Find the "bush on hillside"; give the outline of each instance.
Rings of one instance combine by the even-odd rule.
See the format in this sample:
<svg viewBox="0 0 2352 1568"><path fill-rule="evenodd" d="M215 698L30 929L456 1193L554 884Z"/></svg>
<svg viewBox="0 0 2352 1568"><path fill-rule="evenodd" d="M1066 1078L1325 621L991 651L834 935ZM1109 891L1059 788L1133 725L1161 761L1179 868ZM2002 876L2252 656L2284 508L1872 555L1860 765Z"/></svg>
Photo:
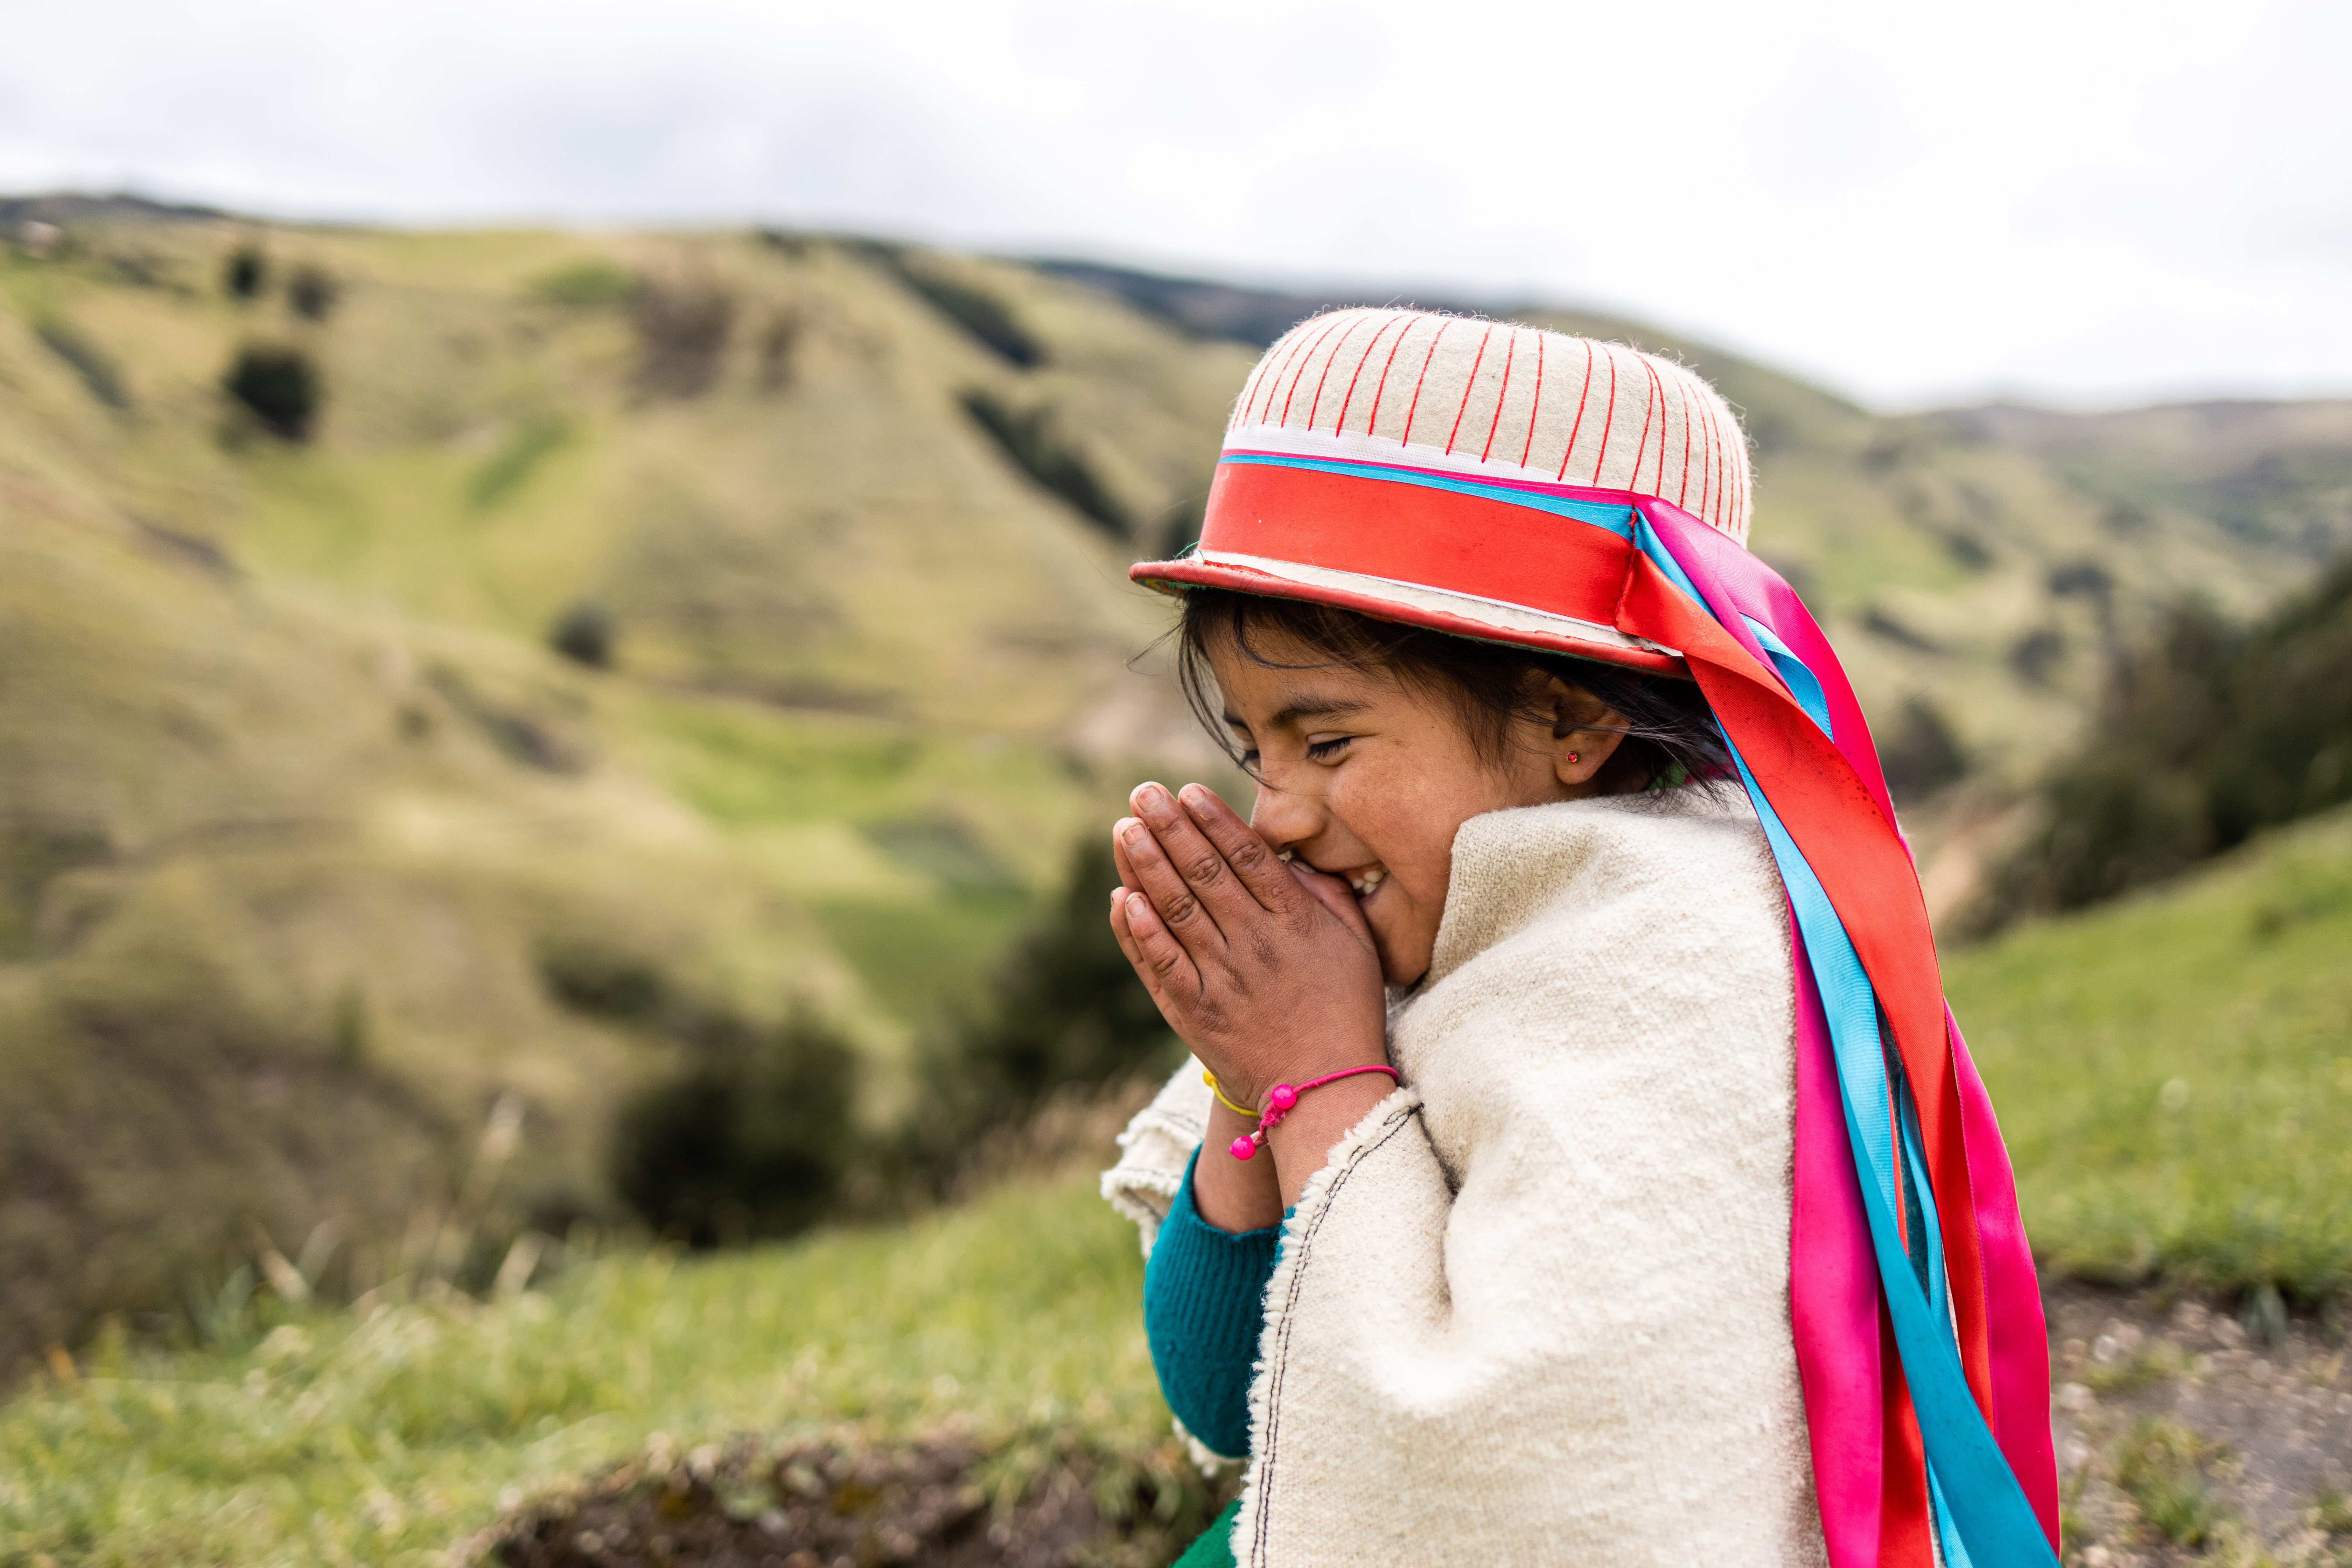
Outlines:
<svg viewBox="0 0 2352 1568"><path fill-rule="evenodd" d="M1024 408L988 388L971 387L961 395L966 411L1013 464L1043 488L1058 496L1105 531L1124 542L1133 531L1133 519L1063 426L1052 405L1041 404Z"/></svg>
<svg viewBox="0 0 2352 1568"><path fill-rule="evenodd" d="M927 1044L920 1061L921 1107L912 1135L919 1146L915 1162L943 1178L981 1134L1030 1113L1057 1089L1103 1084L1141 1073L1165 1073L1181 1058L1181 1048L1118 947L1106 918L1108 891L1120 881L1108 845L1089 838L1074 854L1066 885L1058 899L1015 944L994 977L984 1003Z"/></svg>
<svg viewBox="0 0 2352 1568"><path fill-rule="evenodd" d="M230 253L223 266L222 281L223 290L234 299L249 300L258 298L266 289L269 265L266 254L259 246L249 243L239 247Z"/></svg>
<svg viewBox="0 0 2352 1568"><path fill-rule="evenodd" d="M639 1093L622 1107L613 1140L613 1176L619 1194L657 1232L704 1247L794 1234L831 1214L858 1143L851 1116L856 1059L851 1047L823 1023L805 1016L764 1030L727 1016L699 1020L685 1069Z"/></svg>
<svg viewBox="0 0 2352 1568"><path fill-rule="evenodd" d="M315 263L306 263L293 270L287 284L288 303L298 315L311 321L325 321L341 299L341 285L333 274Z"/></svg>
<svg viewBox="0 0 2352 1568"><path fill-rule="evenodd" d="M644 395L685 399L709 391L720 371L737 312L736 298L709 279L689 278L667 282L646 282L632 298L632 315L640 345L635 378L638 390Z"/></svg>
<svg viewBox="0 0 2352 1568"><path fill-rule="evenodd" d="M553 650L565 658L588 668L602 669L612 667L617 640L617 625L611 612L601 605L581 601L565 609L550 630L549 642Z"/></svg>
<svg viewBox="0 0 2352 1568"><path fill-rule="evenodd" d="M272 433L288 441L307 441L312 434L324 395L322 379L311 359L300 350L290 346L250 345L241 350L223 377L223 387L226 394Z"/></svg>
<svg viewBox="0 0 2352 1568"><path fill-rule="evenodd" d="M1967 770L1967 753L1938 708L1923 695L1910 698L1878 745L1881 760L1889 791L1899 805L1912 805L1960 778Z"/></svg>
<svg viewBox="0 0 2352 1568"><path fill-rule="evenodd" d="M1996 905L2001 916L2079 907L2177 874L2201 859L2234 847L2258 831L2352 798L2352 559L2346 560L2317 586L2253 628L2233 626L2204 605L2177 607L2150 643L2116 661L2099 717L2079 751L2051 772L2040 790L2044 825L1998 878Z"/></svg>
<svg viewBox="0 0 2352 1568"><path fill-rule="evenodd" d="M772 394L784 391L792 384L795 353L803 334L804 323L799 312L782 309L772 314L761 333L759 345L760 384L761 391Z"/></svg>
<svg viewBox="0 0 2352 1568"><path fill-rule="evenodd" d="M1003 300L954 276L936 261L898 247L868 241L861 249L911 291L983 347L1013 365L1025 370L1045 363L1045 346L1023 324Z"/></svg>

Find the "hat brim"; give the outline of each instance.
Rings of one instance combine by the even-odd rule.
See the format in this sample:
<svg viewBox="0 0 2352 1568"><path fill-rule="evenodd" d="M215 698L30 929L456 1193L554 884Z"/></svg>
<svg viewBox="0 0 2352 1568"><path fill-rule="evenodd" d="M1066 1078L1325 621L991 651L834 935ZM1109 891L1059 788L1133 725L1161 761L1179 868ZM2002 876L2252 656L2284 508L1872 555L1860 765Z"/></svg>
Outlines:
<svg viewBox="0 0 2352 1568"><path fill-rule="evenodd" d="M1175 559L1135 563L1129 570L1130 580L1175 595L1193 588L1211 588L1329 605L1379 619L1491 643L1524 647L1684 679L1691 678L1679 651L1595 622L1370 575L1264 558L1200 551Z"/></svg>

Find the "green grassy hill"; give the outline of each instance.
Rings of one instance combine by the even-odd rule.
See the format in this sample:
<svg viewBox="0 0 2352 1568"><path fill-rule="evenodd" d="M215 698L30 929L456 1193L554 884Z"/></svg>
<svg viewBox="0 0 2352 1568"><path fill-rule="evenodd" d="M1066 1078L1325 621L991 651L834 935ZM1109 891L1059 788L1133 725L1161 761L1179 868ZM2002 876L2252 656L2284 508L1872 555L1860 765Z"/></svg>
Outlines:
<svg viewBox="0 0 2352 1568"><path fill-rule="evenodd" d="M544 1288L478 1303L446 1296L371 1302L363 1312L299 1310L268 1296L225 1300L210 1347L168 1355L111 1339L45 1375L0 1410L0 1558L99 1563L418 1562L583 1476L636 1454L681 1456L751 1433L775 1447L842 1432L870 1445L954 1429L1001 1458L990 1474L1005 1498L1050 1483L1073 1453L1105 1454L1121 1475L1180 1478L1140 1328L1141 1268L1132 1234L1080 1173L1050 1184L1015 1184L917 1225L695 1259L628 1251L560 1256ZM2352 816L2339 814L2273 837L2161 894L2021 930L1950 964L1950 992L2002 1115L2027 1224L2047 1268L2121 1281L2160 1278L2243 1297L2278 1289L2300 1308L2343 1305L2352 1277Z"/></svg>
<svg viewBox="0 0 2352 1568"><path fill-rule="evenodd" d="M249 1218L289 1251L331 1217L352 1289L403 1268L404 1226L438 1203L497 1101L526 1109L511 1223L615 1215L600 1162L615 1099L671 1067L682 1047L561 1001L550 970L659 986L752 1021L816 1007L866 1048L866 1121L896 1117L911 1037L972 982L1136 772L1203 752L1162 686L1124 664L1159 631L1159 604L1123 584L1129 528L1148 532L1206 472L1226 392L1249 356L1181 337L1092 293L978 262L781 239L262 231L224 220L117 218L0 259L0 1069L28 1090L0 1142L0 1266L12 1279L0 1362L81 1331L94 1311L168 1308L184 1278L247 1248ZM252 343L297 347L317 366L326 395L309 441L270 437L220 391L233 357ZM967 409L976 399L1005 416L1033 463L1083 469L1106 522L1042 486ZM550 627L586 605L614 628L609 669L551 653ZM940 304L1005 300L1032 363L1017 367ZM255 299L222 288L229 258L250 247L264 258ZM308 269L336 296L320 320L296 309L291 281Z"/></svg>
<svg viewBox="0 0 2352 1568"><path fill-rule="evenodd" d="M966 994L1129 783L1145 771L1218 768L1150 662L1126 664L1165 626L1166 608L1121 573L1193 528L1227 405L1260 341L1319 301L806 234L407 233L278 226L130 202L0 203L0 1064L27 1108L0 1131L0 1367L84 1333L101 1313L169 1313L184 1285L268 1245L289 1255L333 1221L335 1288L358 1291L418 1268L495 1107L523 1118L499 1225L617 1216L604 1157L615 1105L694 1049L630 994L760 1026L813 1009L860 1047L859 1129L878 1134L905 1111L916 1038ZM2023 778L2074 732L2107 644L2189 587L2250 608L2310 573L2311 531L2243 528L2189 467L2163 504L2122 509L2087 467L2011 427L1876 416L1769 369L1618 321L1523 312L1687 357L1746 409L1761 469L1756 542L1821 607L1884 734L1940 908L1969 892L1974 851ZM314 410L271 403L293 354L323 393ZM243 355L248 388L293 438L223 390ZM2325 477L2325 411L2293 473ZM2330 517L2336 491L2298 478L2295 504Z"/></svg>
<svg viewBox="0 0 2352 1568"><path fill-rule="evenodd" d="M2189 880L2075 915L2028 925L1946 961L1947 990L1999 1109L2015 1164L2027 1226L2039 1254L2065 1271L2123 1282L2158 1275L2233 1297L2270 1288L2307 1310L2352 1300L2352 812L2338 811L2269 835Z"/></svg>

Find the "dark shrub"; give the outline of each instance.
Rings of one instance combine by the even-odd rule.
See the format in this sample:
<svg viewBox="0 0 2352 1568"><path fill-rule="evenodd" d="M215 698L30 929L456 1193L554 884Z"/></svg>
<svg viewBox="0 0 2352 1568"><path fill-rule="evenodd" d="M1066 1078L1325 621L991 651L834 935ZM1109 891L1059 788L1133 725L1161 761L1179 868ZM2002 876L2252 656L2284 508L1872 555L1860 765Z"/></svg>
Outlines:
<svg viewBox="0 0 2352 1568"><path fill-rule="evenodd" d="M572 605L560 616L549 633L550 646L562 656L592 668L609 668L613 663L618 630L613 615L601 605L583 602Z"/></svg>
<svg viewBox="0 0 2352 1568"><path fill-rule="evenodd" d="M266 254L257 245L247 244L232 251L225 261L222 277L224 291L233 298L247 300L257 299L264 292L268 282L268 265Z"/></svg>
<svg viewBox="0 0 2352 1568"><path fill-rule="evenodd" d="M223 389L272 433L289 441L305 441L310 437L323 396L321 379L310 356L293 347L257 345L242 349L224 376Z"/></svg>
<svg viewBox="0 0 2352 1568"><path fill-rule="evenodd" d="M541 977L551 999L571 1011L616 1023L657 1026L669 1023L677 1006L667 977L656 964L639 955L586 941L570 940L547 942L537 955Z"/></svg>
<svg viewBox="0 0 2352 1568"><path fill-rule="evenodd" d="M802 333L803 323L797 312L786 309L772 314L760 339L760 386L764 393L781 392L789 386L793 377L794 354Z"/></svg>
<svg viewBox="0 0 2352 1568"><path fill-rule="evenodd" d="M1065 500L1090 521L1117 539L1129 538L1134 521L1094 469L1076 442L1070 438L1052 406L1042 404L1023 409L986 388L973 387L961 395L966 410L1011 461L1041 486Z"/></svg>
<svg viewBox="0 0 2352 1568"><path fill-rule="evenodd" d="M938 261L895 246L867 241L861 249L948 321L991 352L1017 367L1029 368L1045 363L1045 346L1024 327L1013 311L1000 298L950 274Z"/></svg>
<svg viewBox="0 0 2352 1568"><path fill-rule="evenodd" d="M2234 626L2200 605L2178 607L2146 646L2117 658L2099 715L2078 750L2053 769L2040 787L2044 825L1996 879L1998 915L2079 907L2176 874L2204 858L2230 849L2265 827L2352 799L2352 560L2347 559L2320 584L2252 629Z"/></svg>
<svg viewBox="0 0 2352 1568"><path fill-rule="evenodd" d="M305 264L294 269L288 281L288 302L297 314L311 321L324 321L331 312L341 298L341 285L333 275L316 264Z"/></svg>
<svg viewBox="0 0 2352 1568"><path fill-rule="evenodd" d="M654 396L691 398L709 390L719 374L738 309L734 297L713 281L697 279L662 283L647 283L633 296L632 313L640 343L635 380L640 392Z"/></svg>
<svg viewBox="0 0 2352 1568"><path fill-rule="evenodd" d="M951 1173L954 1162L984 1131L1028 1114L1054 1089L1101 1084L1140 1072L1166 1072L1181 1058L1181 1048L1118 947L1107 921L1108 893L1119 881L1106 837L1084 841L1073 856L1068 882L1059 899L1018 942L996 973L986 1000L959 1025L929 1041L919 1067L923 1090L916 1128L917 1161L942 1176Z"/></svg>
<svg viewBox="0 0 2352 1568"><path fill-rule="evenodd" d="M1959 778L1967 769L1967 754L1939 710L1925 697L1916 696L1907 700L1897 720L1879 742L1880 757L1888 787L1898 805L1914 804Z"/></svg>
<svg viewBox="0 0 2352 1568"><path fill-rule="evenodd" d="M617 1192L656 1230L701 1247L793 1234L827 1215L857 1143L850 1120L855 1059L850 1046L813 1018L801 1017L764 1031L733 1020L705 1020L686 1069L642 1092L625 1104L616 1123L612 1170Z"/></svg>

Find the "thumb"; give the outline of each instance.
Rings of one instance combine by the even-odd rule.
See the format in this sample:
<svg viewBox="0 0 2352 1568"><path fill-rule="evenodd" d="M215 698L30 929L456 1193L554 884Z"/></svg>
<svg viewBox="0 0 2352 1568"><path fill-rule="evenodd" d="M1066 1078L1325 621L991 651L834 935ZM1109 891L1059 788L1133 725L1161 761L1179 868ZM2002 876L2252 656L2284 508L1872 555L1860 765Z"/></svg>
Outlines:
<svg viewBox="0 0 2352 1568"><path fill-rule="evenodd" d="M1369 946L1373 944L1369 925L1352 892L1343 879L1317 869L1294 858L1286 864L1309 893L1352 932Z"/></svg>

